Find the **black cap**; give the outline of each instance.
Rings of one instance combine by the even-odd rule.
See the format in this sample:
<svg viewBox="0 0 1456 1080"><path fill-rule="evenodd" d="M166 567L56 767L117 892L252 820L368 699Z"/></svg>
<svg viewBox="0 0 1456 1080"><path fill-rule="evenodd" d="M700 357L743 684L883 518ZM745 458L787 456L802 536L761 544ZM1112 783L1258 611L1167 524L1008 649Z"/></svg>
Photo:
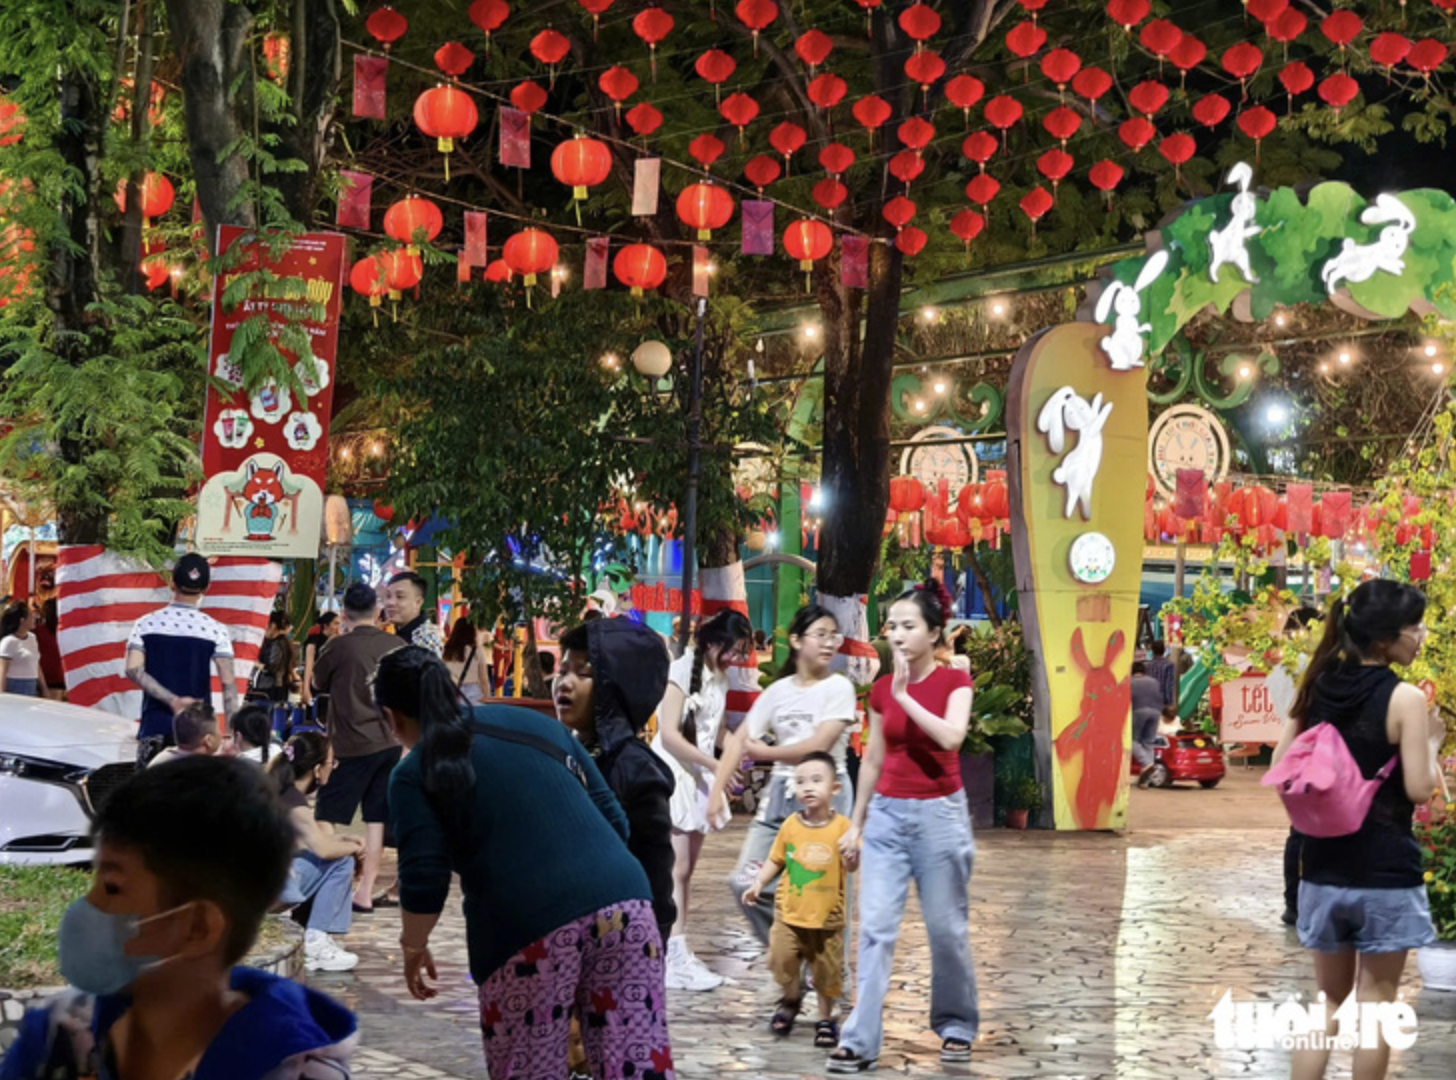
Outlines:
<svg viewBox="0 0 1456 1080"><path fill-rule="evenodd" d="M197 553L188 553L178 559L172 571L173 584L180 591L191 593L205 592L210 582L210 567L206 558Z"/></svg>

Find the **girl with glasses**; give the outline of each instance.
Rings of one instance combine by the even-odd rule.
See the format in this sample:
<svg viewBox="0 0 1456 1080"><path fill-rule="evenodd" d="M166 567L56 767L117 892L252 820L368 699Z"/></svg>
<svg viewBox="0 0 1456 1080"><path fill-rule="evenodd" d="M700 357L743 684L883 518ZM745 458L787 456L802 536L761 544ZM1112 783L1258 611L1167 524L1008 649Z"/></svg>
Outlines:
<svg viewBox="0 0 1456 1080"><path fill-rule="evenodd" d="M671 665L667 690L658 711L659 735L653 746L672 768L677 782L671 799L674 894L677 916L666 946L666 988L707 992L724 982L691 953L686 936L690 883L706 835L710 828L709 793L718 762L714 755L727 707L727 667L748 662L753 650L752 627L746 616L735 610L724 610L699 624L693 644Z"/></svg>

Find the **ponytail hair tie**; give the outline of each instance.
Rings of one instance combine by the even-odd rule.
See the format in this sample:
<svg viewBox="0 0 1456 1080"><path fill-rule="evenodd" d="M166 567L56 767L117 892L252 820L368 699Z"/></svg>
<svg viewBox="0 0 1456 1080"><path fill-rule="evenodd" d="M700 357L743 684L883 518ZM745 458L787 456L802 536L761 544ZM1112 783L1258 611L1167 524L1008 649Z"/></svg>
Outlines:
<svg viewBox="0 0 1456 1080"><path fill-rule="evenodd" d="M282 753L291 763L295 760L297 745L291 740L284 745Z"/></svg>
<svg viewBox="0 0 1456 1080"><path fill-rule="evenodd" d="M939 607L942 617L942 625L948 617L953 607L953 600L942 582L938 578L930 577L915 588L929 595Z"/></svg>

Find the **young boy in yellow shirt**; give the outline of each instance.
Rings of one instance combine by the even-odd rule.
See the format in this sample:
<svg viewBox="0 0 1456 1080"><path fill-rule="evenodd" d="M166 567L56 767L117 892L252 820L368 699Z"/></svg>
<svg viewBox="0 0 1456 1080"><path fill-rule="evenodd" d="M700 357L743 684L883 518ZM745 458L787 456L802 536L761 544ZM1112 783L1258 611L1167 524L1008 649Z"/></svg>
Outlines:
<svg viewBox="0 0 1456 1080"><path fill-rule="evenodd" d="M838 789L834 757L825 751L807 753L795 768L794 793L803 809L786 820L754 883L743 894L744 905L756 904L760 893L782 870L788 873L777 890L774 919L769 938L769 966L782 995L769 1026L781 1038L790 1035L802 1003L802 967L809 964L819 1007L815 1047L836 1047L839 1033L833 1006L842 995L847 872L853 868L839 853L838 844L851 822L833 811L832 800Z"/></svg>

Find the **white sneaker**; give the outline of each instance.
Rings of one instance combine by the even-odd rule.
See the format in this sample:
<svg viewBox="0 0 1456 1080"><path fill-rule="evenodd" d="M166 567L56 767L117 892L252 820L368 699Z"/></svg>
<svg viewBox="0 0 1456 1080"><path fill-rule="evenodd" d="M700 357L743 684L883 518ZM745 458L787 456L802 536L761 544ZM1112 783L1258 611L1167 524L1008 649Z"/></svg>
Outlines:
<svg viewBox="0 0 1456 1080"><path fill-rule="evenodd" d="M307 931L305 941L305 967L307 971L344 972L352 970L359 962L358 956L341 948L330 936L319 931Z"/></svg>
<svg viewBox="0 0 1456 1080"><path fill-rule="evenodd" d="M722 985L725 979L710 970L690 952L684 937L670 937L667 948L664 977L666 989L694 991L710 991Z"/></svg>

